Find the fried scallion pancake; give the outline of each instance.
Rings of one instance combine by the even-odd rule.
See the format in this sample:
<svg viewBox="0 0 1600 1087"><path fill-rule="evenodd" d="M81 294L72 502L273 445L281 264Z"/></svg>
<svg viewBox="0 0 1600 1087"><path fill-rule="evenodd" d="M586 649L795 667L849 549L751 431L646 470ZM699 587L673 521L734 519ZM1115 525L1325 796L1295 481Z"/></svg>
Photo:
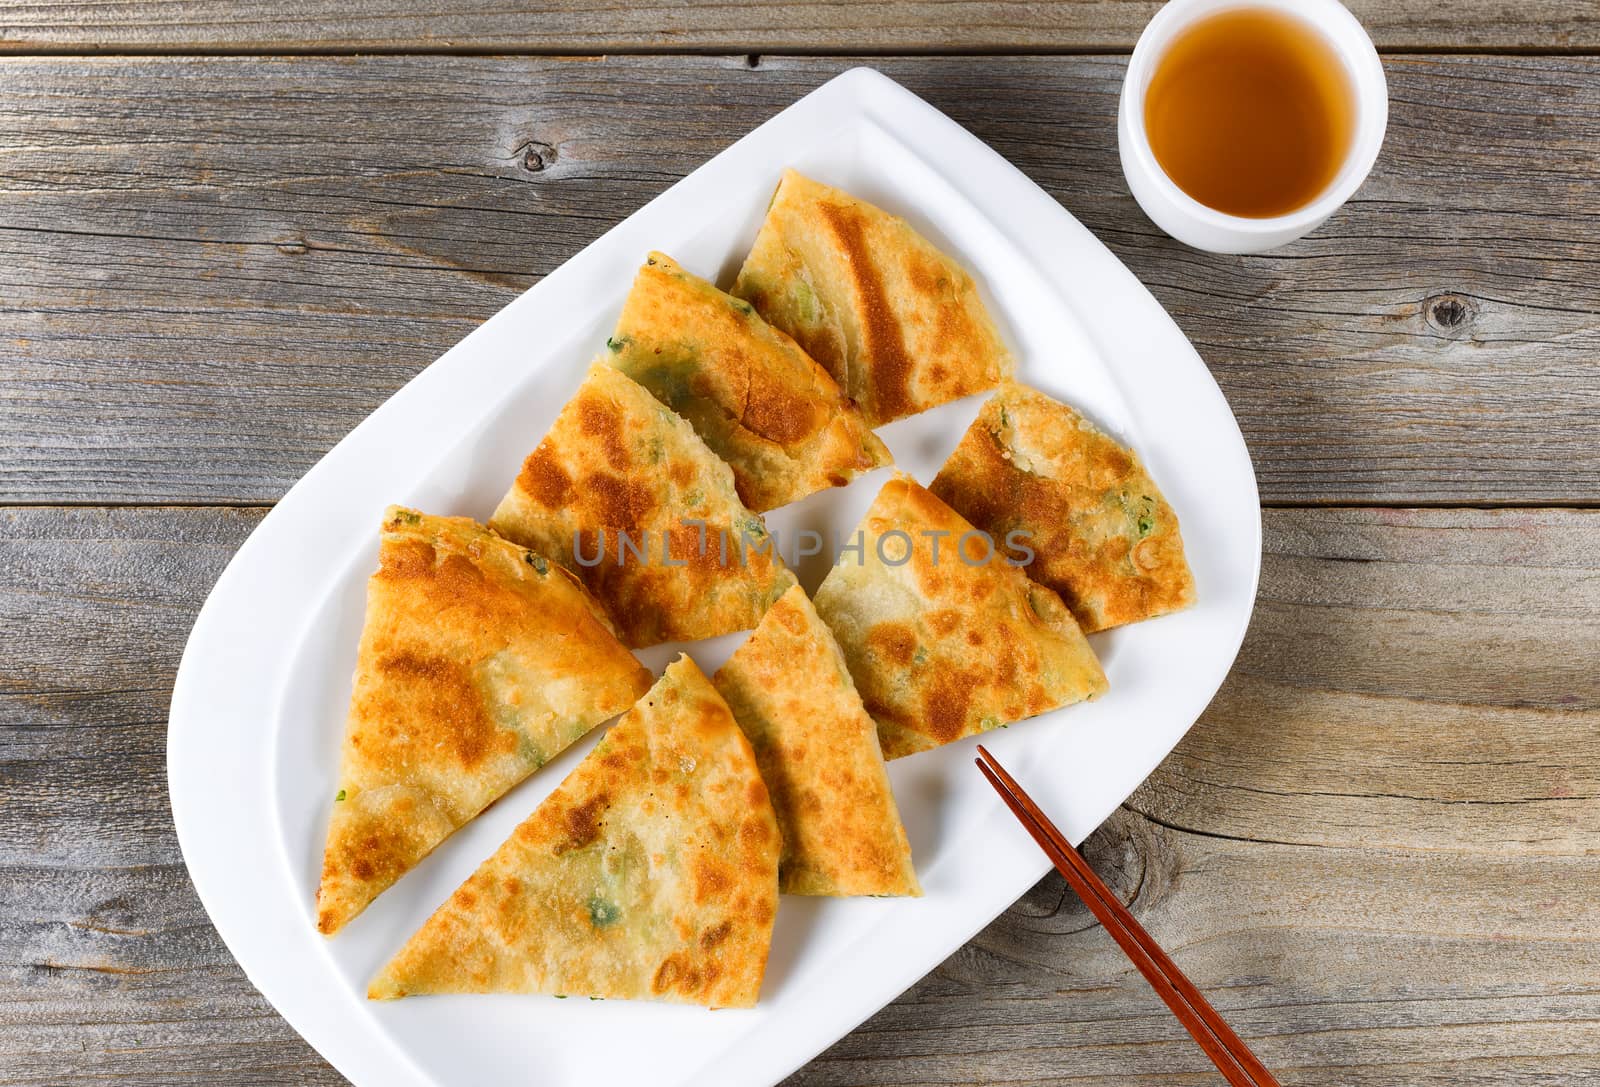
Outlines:
<svg viewBox="0 0 1600 1087"><path fill-rule="evenodd" d="M721 1007L749 1007L756 1002L768 953L778 894L779 832L751 747L722 699L691 659L682 656L497 851L429 919L369 986L369 998L386 999L420 994L506 992L661 1000Z"/></svg>
<svg viewBox="0 0 1600 1087"><path fill-rule="evenodd" d="M779 886L784 893L828 896L921 895L906 835L895 803L873 721L864 708L838 646L801 587L794 586L773 606L756 629L713 679L752 744L761 773L771 793L783 842Z"/></svg>
<svg viewBox="0 0 1600 1087"><path fill-rule="evenodd" d="M489 523L496 532L557 559L577 575L606 607L628 646L642 647L673 640L695 640L754 627L769 605L794 582L762 520L740 502L732 473L685 421L618 369L597 363L526 463Z"/></svg>
<svg viewBox="0 0 1600 1087"><path fill-rule="evenodd" d="M864 703L877 722L884 756L892 760L1104 693L1107 687L1102 669L1070 612L1053 591L1030 581L1016 564L1021 555L999 538L991 544L955 511L907 476L900 475L885 484L859 527L860 552L844 551L814 596L816 609L835 634Z"/></svg>
<svg viewBox="0 0 1600 1087"><path fill-rule="evenodd" d="M658 251L639 270L608 346L611 362L692 424L705 443L732 468L738 493L745 504L760 513L829 487L843 485L859 473L891 462L890 453L829 375L787 335L765 323L748 302L729 296Z"/></svg>
<svg viewBox="0 0 1600 1087"><path fill-rule="evenodd" d="M369 579L366 612L318 898L318 928L330 936L483 808L590 729L626 710L650 686L650 674L619 642L605 614L580 583L554 562L493 534L467 518L436 517L393 506L384 514L378 569Z"/></svg>
<svg viewBox="0 0 1600 1087"><path fill-rule="evenodd" d="M968 273L899 217L789 170L783 175L756 240L737 277L732 293L750 302L769 323L787 333L830 372L847 395L859 404L868 423L875 426L990 388L1012 371L1012 360Z"/></svg>
<svg viewBox="0 0 1600 1087"><path fill-rule="evenodd" d="M1177 517L1136 455L1067 406L1017 382L1005 382L980 413L931 486L932 491L976 525L1001 538L1012 532L1026 533L1035 556L1027 573L1062 596L1085 632L1093 632L1184 609L1195 603L1195 583L1186 561Z"/></svg>

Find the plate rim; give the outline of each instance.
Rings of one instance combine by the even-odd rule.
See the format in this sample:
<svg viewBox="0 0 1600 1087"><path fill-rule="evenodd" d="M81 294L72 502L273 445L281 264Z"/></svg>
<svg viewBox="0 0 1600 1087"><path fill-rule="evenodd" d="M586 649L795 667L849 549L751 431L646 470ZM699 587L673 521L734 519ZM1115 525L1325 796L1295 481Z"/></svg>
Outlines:
<svg viewBox="0 0 1600 1087"><path fill-rule="evenodd" d="M349 992L310 992L283 963L269 960L273 935L301 919L296 915L276 919L277 929L247 924L245 886L216 870L217 850L237 849L206 805L218 788L205 789L206 768L194 765L193 731L200 726L207 693L201 667L231 658L211 635L221 626L220 614L271 540L269 527L288 523L311 490L309 482L331 461L350 459L365 432L392 406L418 394L459 344L426 367L364 419L288 490L231 558L196 617L175 679L167 733L168 788L179 846L193 885L214 927L250 981L299 1034L352 1083L380 1082L407 1087L438 1087L438 1083L365 1014ZM965 153L959 176L938 171L966 200L989 216L1013 247L1037 262L1036 242L1027 235L1026 224L1042 215L1097 258L1096 271L1106 277L1105 290L1147 301L1154 327L1142 331L1180 344L1188 352L1182 368L1232 426L1222 437L1241 462L1254 510L1248 601L1227 642L1227 663L1167 749L1157 754L1141 779L1171 753L1231 671L1254 608L1263 556L1259 489L1241 430L1210 370L1163 307L1109 249L1021 171L957 122L877 70L862 66L834 76L732 144L608 230L472 332L463 344L605 244L627 223L668 202L677 191L749 154L758 134L827 119L834 109L861 114L899 136L916 155L926 146L959 145ZM790 1047L782 1074L787 1075L905 990L888 985L802 1031L804 1043ZM1016 898L1014 894L951 945L959 947ZM1002 205L971 191L980 176L987 190L1006 189ZM240 766L249 748L243 743L220 753ZM717 1081L743 1082L734 1060ZM330 1026L353 1015L360 1028L339 1032ZM918 960L907 985L935 965ZM1030 883L1050 867L1038 854ZM1081 329L1091 343L1101 343L1091 323ZM1136 398L1128 397L1131 410L1138 414Z"/></svg>

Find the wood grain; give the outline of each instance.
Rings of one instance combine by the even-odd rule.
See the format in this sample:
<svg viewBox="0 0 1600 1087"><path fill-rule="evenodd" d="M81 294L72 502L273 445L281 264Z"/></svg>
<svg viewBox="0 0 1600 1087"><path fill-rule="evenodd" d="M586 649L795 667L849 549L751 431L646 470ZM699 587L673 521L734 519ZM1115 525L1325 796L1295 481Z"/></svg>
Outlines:
<svg viewBox="0 0 1600 1087"><path fill-rule="evenodd" d="M0 8L0 49L14 52L139 50L168 52L382 50L570 53L640 51L756 52L1034 52L1130 49L1160 0L891 0L872 4L797 0L780 4L746 0L713 4L682 0L632 4L617 0L478 0L422 5L399 0L303 0L292 5L245 5L232 0L189 0L176 4L130 4L101 0L10 0ZM1591 6L1542 0L1512 4L1494 0L1460 0L1450 5L1351 0L1352 7L1381 48L1580 49L1600 43L1600 16Z"/></svg>
<svg viewBox="0 0 1600 1087"><path fill-rule="evenodd" d="M1600 511L1268 510L1261 602L1235 671L1192 734L1086 847L1100 873L1288 1085L1574 1085L1600 1077L1600 898L1600 675ZM192 616L229 555L262 515L260 510L19 508L0 511L0 625L7 633L0 716L0 1083L37 1085L107 1079L126 1085L341 1083L261 1000L221 945L187 883L167 814L163 749L167 696ZM793 1077L792 1084L1060 1084L1146 1087L1216 1082L1201 1055L1057 877L1052 876L904 996Z"/></svg>
<svg viewBox="0 0 1600 1087"><path fill-rule="evenodd" d="M187 629L222 566L261 517L261 510L0 510L0 630L5 630L6 662L0 669L0 979L0 1084L56 1084L103 1080L152 1085L344 1083L256 993L216 933L194 894L175 838L165 784L165 733L168 701Z"/></svg>
<svg viewBox="0 0 1600 1087"><path fill-rule="evenodd" d="M849 64L815 59L628 58L581 60L391 57L326 59L132 58L0 61L0 290L0 502L270 502L399 385L541 276L722 147ZM878 65L974 130L1074 211L1151 287L1206 357L1240 419L1269 503L1592 504L1600 501L1600 298L1595 163L1600 160L1600 58L1392 57L1387 64L1394 109L1385 154L1359 197L1313 236L1266 257L1207 256L1167 240L1136 209L1119 174L1113 124L1122 60L1102 58L903 58Z"/></svg>

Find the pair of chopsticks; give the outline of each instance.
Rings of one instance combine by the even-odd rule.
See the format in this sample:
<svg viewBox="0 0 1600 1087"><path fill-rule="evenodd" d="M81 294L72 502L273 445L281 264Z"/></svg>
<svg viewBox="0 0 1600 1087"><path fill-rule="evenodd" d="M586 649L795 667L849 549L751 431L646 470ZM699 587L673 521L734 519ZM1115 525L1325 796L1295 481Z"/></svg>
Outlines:
<svg viewBox="0 0 1600 1087"><path fill-rule="evenodd" d="M1233 1087L1280 1087L1279 1083L1093 871L1067 839L1042 812L1022 788L986 749L979 745L977 765L1087 907L1103 925Z"/></svg>

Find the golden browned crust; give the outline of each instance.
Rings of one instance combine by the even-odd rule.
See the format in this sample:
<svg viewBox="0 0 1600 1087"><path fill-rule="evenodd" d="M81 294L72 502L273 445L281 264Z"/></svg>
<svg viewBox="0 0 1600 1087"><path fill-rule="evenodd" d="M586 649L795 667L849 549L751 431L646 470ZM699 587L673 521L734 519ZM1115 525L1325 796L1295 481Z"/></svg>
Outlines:
<svg viewBox="0 0 1600 1087"><path fill-rule="evenodd" d="M754 632L713 679L751 742L761 773L770 790L783 841L780 884L785 894L834 895L921 895L908 844L890 786L874 722L863 707L838 646L801 587L794 586L774 605Z"/></svg>
<svg viewBox="0 0 1600 1087"><path fill-rule="evenodd" d="M967 273L902 220L860 200L789 170L784 174L755 243L738 276L732 293L751 302L768 322L791 336L833 375L846 394L858 402L868 423L875 426L990 388L1012 370L1012 359Z"/></svg>
<svg viewBox="0 0 1600 1087"><path fill-rule="evenodd" d="M605 614L579 583L557 565L463 518L434 517L393 506L384 514L378 570L372 576L318 898L318 928L332 935L450 834L516 783L593 727L625 710L650 684L650 674L618 641Z"/></svg>
<svg viewBox="0 0 1600 1087"><path fill-rule="evenodd" d="M652 253L637 275L609 344L610 361L692 424L705 443L732 468L739 496L755 512L775 508L827 487L843 485L860 472L891 462L890 454L830 376L789 337L765 323L748 302L736 299L688 272L663 253Z"/></svg>
<svg viewBox="0 0 1600 1087"><path fill-rule="evenodd" d="M554 557L577 575L607 608L627 645L641 647L673 640L695 640L754 627L767 607L794 582L760 519L740 502L730 469L711 452L687 423L616 368L597 363L525 465L489 523L499 533ZM624 546L622 532L634 546Z"/></svg>
<svg viewBox="0 0 1600 1087"><path fill-rule="evenodd" d="M682 656L502 846L452 895L371 983L369 998L384 999L428 993L509 992L663 1000L719 1007L751 1007L758 997L778 902L779 832L751 747L718 694L691 659Z"/></svg>
<svg viewBox="0 0 1600 1087"><path fill-rule="evenodd" d="M1003 539L986 549L970 524L911 478L899 475L885 484L859 527L863 554L844 553L816 593L815 608L834 632L866 708L877 721L884 756L892 760L1103 693L1107 686L1102 670L1072 616L1054 592L1029 581L1017 566L1009 565Z"/></svg>
<svg viewBox="0 0 1600 1087"><path fill-rule="evenodd" d="M1028 567L1029 576L1060 594L1086 632L1093 632L1183 609L1195 603L1194 581L1186 560L1177 517L1135 454L1093 426L1071 408L1017 382L1006 382L982 410L930 488L977 526L1001 538L1012 532L1026 532L1036 557Z"/></svg>

